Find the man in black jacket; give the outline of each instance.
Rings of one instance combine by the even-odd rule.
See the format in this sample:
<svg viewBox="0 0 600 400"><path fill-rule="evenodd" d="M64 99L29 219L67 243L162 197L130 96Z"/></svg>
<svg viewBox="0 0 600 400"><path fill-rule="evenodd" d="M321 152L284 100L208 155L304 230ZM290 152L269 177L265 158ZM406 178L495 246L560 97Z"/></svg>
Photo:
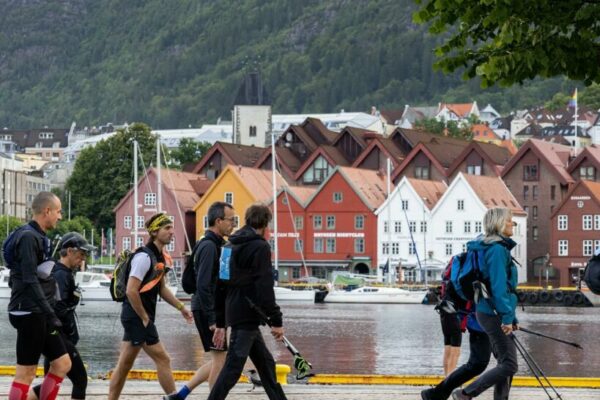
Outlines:
<svg viewBox="0 0 600 400"><path fill-rule="evenodd" d="M58 330L62 325L46 298L38 277L38 266L50 258L50 242L45 232L55 228L61 217L61 202L57 196L49 192L40 192L32 201L33 220L29 222L29 226L16 233L14 249L12 253L13 263L9 265L10 274L11 297L8 308L10 324L17 330L17 343L16 347L17 361L15 377L9 390L8 400L26 400L30 385L34 378L40 355L44 354L50 361L50 369L42 384L40 396L42 400L54 400L57 396L59 389L64 377L71 367L70 359Z"/></svg>
<svg viewBox="0 0 600 400"><path fill-rule="evenodd" d="M72 366L67 376L72 383L72 399L85 399L87 386L87 372L84 364L76 347L79 337L75 312L75 308L79 303L81 295L80 291L74 280L74 273L81 267L87 256L94 249L83 236L75 232L71 232L64 235L58 245L60 257L52 269L52 275L58 290L51 302L56 313L62 324L61 335L71 360ZM40 399L41 385L37 385L30 394L29 400ZM48 358L44 365L46 374L49 368Z"/></svg>
<svg viewBox="0 0 600 400"><path fill-rule="evenodd" d="M267 394L270 400L282 400L287 399L276 379L275 362L264 341L259 328L264 323L252 305L260 308L270 318L271 332L276 340L282 340L284 332L282 325L282 314L275 300L270 245L264 238L268 225L272 218L271 210L263 204L256 204L249 207L245 214L245 226L233 234L229 239L231 246L223 247L221 256L218 287L224 286L225 290L216 290L215 311L217 328L213 340L217 347L225 341L225 326L232 327L229 347L224 366L211 390L208 400L223 400L238 380L248 356L254 364Z"/></svg>
<svg viewBox="0 0 600 400"><path fill-rule="evenodd" d="M233 230L235 216L233 208L230 204L223 202L214 202L207 211L208 229L197 245L192 257L194 257L194 267L196 278L196 291L192 297L191 308L196 326L205 352L211 353L211 360L200 367L189 381L175 394L165 396L163 400L185 400L192 390L203 382L208 381L210 387L213 386L224 364L226 352L226 345L216 348L213 343L213 333L216 328L216 319L214 311L214 301L221 249L224 243L224 236L229 236Z"/></svg>

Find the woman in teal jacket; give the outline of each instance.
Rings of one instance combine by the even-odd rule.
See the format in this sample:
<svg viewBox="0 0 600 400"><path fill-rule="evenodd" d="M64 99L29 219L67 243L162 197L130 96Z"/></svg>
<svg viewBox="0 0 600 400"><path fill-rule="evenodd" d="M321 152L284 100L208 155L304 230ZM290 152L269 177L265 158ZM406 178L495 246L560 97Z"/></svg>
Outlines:
<svg viewBox="0 0 600 400"><path fill-rule="evenodd" d="M516 244L512 239L514 224L511 211L506 208L492 208L486 212L483 223L486 235L468 243L468 250L483 251L484 259L480 266L483 280L486 284L490 297L486 299L480 299L477 305L477 320L488 336L497 359L497 366L486 372L464 389L456 389L452 394L454 400L468 400L478 395L492 386L495 386L494 400L503 400L508 399L512 377L517 371L517 351L514 342L511 338L512 331L518 329L518 322L515 311L517 304L516 288L518 280L518 272L510 253Z"/></svg>

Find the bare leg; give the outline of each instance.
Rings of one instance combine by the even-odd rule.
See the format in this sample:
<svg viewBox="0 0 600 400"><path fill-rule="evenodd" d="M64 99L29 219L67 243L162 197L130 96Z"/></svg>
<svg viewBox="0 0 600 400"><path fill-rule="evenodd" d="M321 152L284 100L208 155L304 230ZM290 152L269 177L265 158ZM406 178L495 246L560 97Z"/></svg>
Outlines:
<svg viewBox="0 0 600 400"><path fill-rule="evenodd" d="M202 383L208 380L212 366L213 361L211 360L200 367L196 371L192 378L185 384L191 391Z"/></svg>
<svg viewBox="0 0 600 400"><path fill-rule="evenodd" d="M216 380L224 365L227 353L223 351L212 351L211 353L212 357L210 374L208 380L210 388L212 388Z"/></svg>
<svg viewBox="0 0 600 400"><path fill-rule="evenodd" d="M170 358L163 346L161 342L149 346L145 344L143 345L143 349L154 362L156 366L159 383L167 395L176 392L176 388L173 376L170 362Z"/></svg>
<svg viewBox="0 0 600 400"><path fill-rule="evenodd" d="M130 342L123 341L121 345L120 356L117 364L111 376L109 388L108 400L117 400L119 397L125 383L128 373L131 369L135 360L141 349L141 346L132 346Z"/></svg>

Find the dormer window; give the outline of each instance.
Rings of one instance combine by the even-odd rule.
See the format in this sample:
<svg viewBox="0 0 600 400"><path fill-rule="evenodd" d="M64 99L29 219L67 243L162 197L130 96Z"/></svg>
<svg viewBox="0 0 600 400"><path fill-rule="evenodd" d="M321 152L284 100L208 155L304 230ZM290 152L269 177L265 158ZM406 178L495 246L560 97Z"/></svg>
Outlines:
<svg viewBox="0 0 600 400"><path fill-rule="evenodd" d="M537 164L533 164L529 165L524 165L523 168L523 179L526 181L535 181L539 180L539 177L538 168Z"/></svg>
<svg viewBox="0 0 600 400"><path fill-rule="evenodd" d="M581 167L580 170L580 179L584 180L588 180L595 181L595 177L596 173L595 168L596 167L590 166L586 167Z"/></svg>
<svg viewBox="0 0 600 400"><path fill-rule="evenodd" d="M482 174L482 170L481 165L468 165L467 168L467 174L476 175L480 175Z"/></svg>
<svg viewBox="0 0 600 400"><path fill-rule="evenodd" d="M428 180L430 175L429 172L429 166L415 166L415 178L419 179Z"/></svg>

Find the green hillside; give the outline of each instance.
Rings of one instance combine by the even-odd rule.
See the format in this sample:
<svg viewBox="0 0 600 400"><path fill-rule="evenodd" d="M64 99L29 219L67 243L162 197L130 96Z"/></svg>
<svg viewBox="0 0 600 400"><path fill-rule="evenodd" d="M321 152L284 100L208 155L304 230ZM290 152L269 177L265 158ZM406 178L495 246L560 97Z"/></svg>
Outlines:
<svg viewBox="0 0 600 400"><path fill-rule="evenodd" d="M548 101L556 91L571 91L573 84L560 79L535 83L502 91L496 87L482 92L476 81L465 83L457 76L445 76L432 70L433 49L439 40L426 34L426 27L414 25L411 15L416 7L411 0L135 0L0 0L0 125L15 128L50 126L68 126L73 119L80 125L94 125L109 122L144 121L156 128L188 127L214 121L218 118L230 119L231 104L245 68L259 67L273 101L273 113L330 112L342 109L368 111L372 105L382 108L435 104L439 101L469 101L473 99L484 105L489 102L502 111Z"/></svg>

